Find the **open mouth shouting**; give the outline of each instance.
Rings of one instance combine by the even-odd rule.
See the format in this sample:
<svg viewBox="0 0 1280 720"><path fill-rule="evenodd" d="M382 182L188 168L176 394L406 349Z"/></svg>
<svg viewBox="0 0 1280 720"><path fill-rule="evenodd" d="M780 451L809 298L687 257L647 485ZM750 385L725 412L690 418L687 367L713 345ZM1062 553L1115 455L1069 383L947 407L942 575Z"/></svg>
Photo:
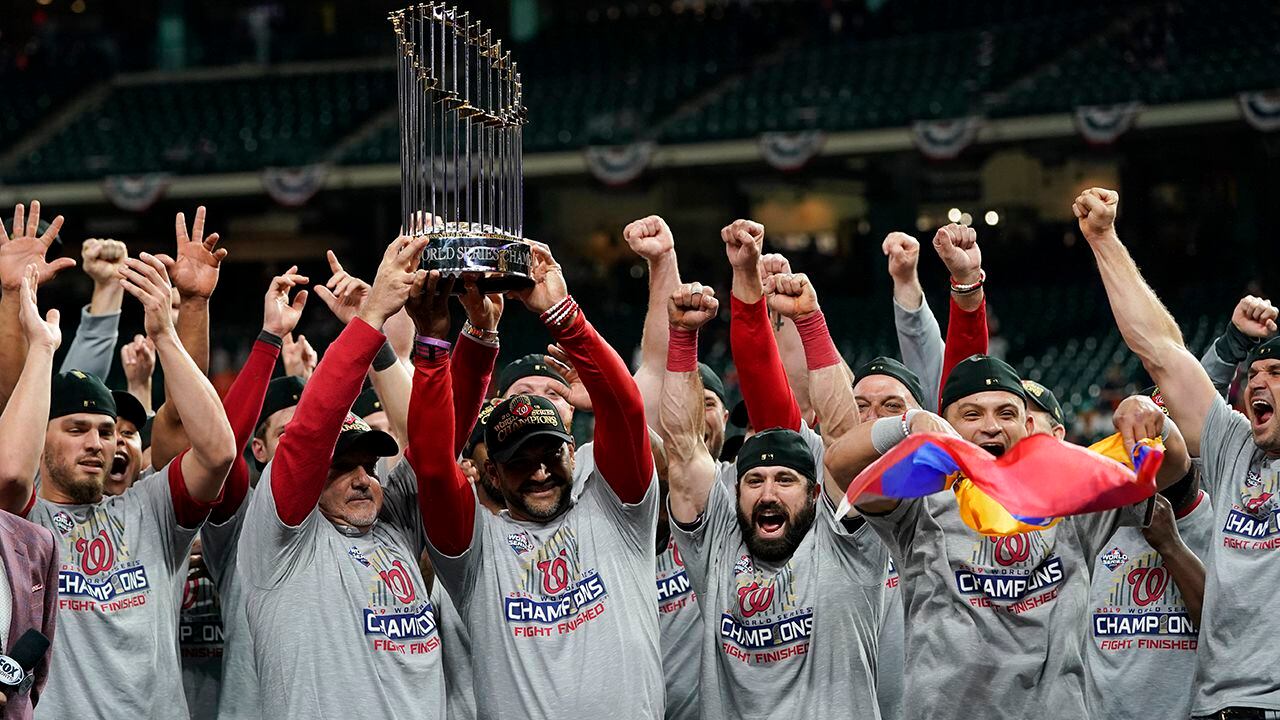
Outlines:
<svg viewBox="0 0 1280 720"><path fill-rule="evenodd" d="M769 505L757 509L753 514L753 523L759 536L766 539L779 538L784 534L788 517L786 512L780 507L776 505Z"/></svg>
<svg viewBox="0 0 1280 720"><path fill-rule="evenodd" d="M122 451L118 451L113 455L107 478L113 483L123 483L126 478L126 474L128 470L129 460L128 454Z"/></svg>
<svg viewBox="0 0 1280 720"><path fill-rule="evenodd" d="M995 442L988 442L984 443L979 443L979 446L994 456L998 458L1003 455L1006 450L1005 446L1001 443Z"/></svg>
<svg viewBox="0 0 1280 720"><path fill-rule="evenodd" d="M1265 425L1271 420L1274 415L1274 406L1270 395L1264 390L1259 390L1255 392L1250 400L1250 407L1252 412L1253 428L1259 428Z"/></svg>

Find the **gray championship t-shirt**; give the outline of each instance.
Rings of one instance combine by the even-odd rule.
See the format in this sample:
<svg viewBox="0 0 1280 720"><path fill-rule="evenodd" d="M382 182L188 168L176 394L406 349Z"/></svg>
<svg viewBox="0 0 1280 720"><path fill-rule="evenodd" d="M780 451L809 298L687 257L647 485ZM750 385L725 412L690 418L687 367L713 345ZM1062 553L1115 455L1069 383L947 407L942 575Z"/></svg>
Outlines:
<svg viewBox="0 0 1280 720"><path fill-rule="evenodd" d="M896 567L890 559L887 566L882 618L879 630L876 692L882 720L899 720L901 713L904 667L904 615L900 582Z"/></svg>
<svg viewBox="0 0 1280 720"><path fill-rule="evenodd" d="M891 514L866 517L888 547L899 574L905 620L905 674L901 717L911 720L968 720L972 718L1020 720L1027 718L1075 720L1087 716L1083 662L1092 561L1120 524L1142 525L1150 502L1118 510L1066 518L1050 529L1006 537L987 537L975 532L962 522L954 494L946 492L901 502Z"/></svg>
<svg viewBox="0 0 1280 720"><path fill-rule="evenodd" d="M548 524L513 521L505 511L494 516L476 501L474 533L469 548L456 558L429 547L433 565L465 622L472 641L472 660L478 718L558 719L576 717L662 718L664 696L655 592L655 541L658 488L655 474L643 499L633 506L622 502L596 469L583 483L579 497L569 510Z"/></svg>
<svg viewBox="0 0 1280 720"><path fill-rule="evenodd" d="M246 612L246 584L238 559L238 545L253 492L252 487L234 517L222 524L207 522L200 532L205 562L218 594L223 636L223 646L217 717L221 720L260 720L262 712L258 694L257 674L254 665L253 645Z"/></svg>
<svg viewBox="0 0 1280 720"><path fill-rule="evenodd" d="M1180 591L1158 552L1149 545L1139 528L1125 527L1118 530L1095 558L1090 605L1090 641L1086 654L1087 684L1093 717L1111 720L1147 720L1151 718L1186 718L1190 715L1191 687L1196 662L1197 634ZM1176 522L1182 541L1198 556L1204 558L1213 533L1213 510L1207 494L1201 493L1196 505Z"/></svg>
<svg viewBox="0 0 1280 720"><path fill-rule="evenodd" d="M1232 706L1280 710L1280 671L1276 671L1277 639L1280 635L1280 465L1280 458L1268 458L1254 443L1248 418L1230 409L1222 397L1215 397L1201 433L1202 485L1213 501L1215 531L1205 563L1206 583L1198 648L1193 715L1210 714Z"/></svg>
<svg viewBox="0 0 1280 720"><path fill-rule="evenodd" d="M752 558L738 525L736 494L719 481L711 487L706 509L691 531L674 525L673 532L698 598L703 620L701 683L701 714L704 719L799 717L814 719L879 718L875 689L876 641L881 618L887 556L883 545L866 524L850 534L837 521L824 492L819 500L813 525L791 557L778 565Z"/></svg>
<svg viewBox="0 0 1280 720"><path fill-rule="evenodd" d="M59 543L60 560L58 622L48 682L34 716L52 720L101 718L108 720L122 718L167 720L188 716L179 662L179 602L185 581L184 563L198 529L178 526L171 494L168 468L140 480L121 495L106 498L94 505L60 505L38 498L27 519L52 530Z"/></svg>
<svg viewBox="0 0 1280 720"><path fill-rule="evenodd" d="M221 683L224 647L222 618L218 594L214 583L206 577L188 579L184 585L180 605L179 636L183 683L191 720L215 720L218 716L218 701Z"/></svg>
<svg viewBox="0 0 1280 720"><path fill-rule="evenodd" d="M694 591L673 536L669 539L663 552L657 556L656 577L659 628L666 693L665 717L669 720L695 720L699 718L699 691L702 627L697 595Z"/></svg>
<svg viewBox="0 0 1280 720"><path fill-rule="evenodd" d="M428 719L445 717L445 695L440 640L434 611L417 562L424 538L412 472L402 463L384 481L384 501L378 521L365 533L345 532L315 509L296 527L287 526L278 516L271 486L272 465L268 465L250 501L240 540L238 561L247 587L247 618L253 641L264 716L304 720L332 716L339 707L370 717Z"/></svg>
<svg viewBox="0 0 1280 720"><path fill-rule="evenodd" d="M474 720L476 716L476 705L472 675L470 635L452 599L445 590L442 583L437 581L433 585L431 593L432 602L437 612L437 618L443 645L443 668L446 686L446 710L448 720Z"/></svg>

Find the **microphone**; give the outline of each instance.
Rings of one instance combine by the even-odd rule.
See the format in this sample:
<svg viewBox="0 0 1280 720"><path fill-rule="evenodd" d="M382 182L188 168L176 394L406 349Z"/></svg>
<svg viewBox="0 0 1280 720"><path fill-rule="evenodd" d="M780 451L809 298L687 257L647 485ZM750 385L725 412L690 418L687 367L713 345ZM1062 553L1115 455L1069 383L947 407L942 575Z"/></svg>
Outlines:
<svg viewBox="0 0 1280 720"><path fill-rule="evenodd" d="M7 655L0 655L0 691L7 696L28 693L34 681L32 670L50 648L50 640L36 629L29 629L14 644Z"/></svg>

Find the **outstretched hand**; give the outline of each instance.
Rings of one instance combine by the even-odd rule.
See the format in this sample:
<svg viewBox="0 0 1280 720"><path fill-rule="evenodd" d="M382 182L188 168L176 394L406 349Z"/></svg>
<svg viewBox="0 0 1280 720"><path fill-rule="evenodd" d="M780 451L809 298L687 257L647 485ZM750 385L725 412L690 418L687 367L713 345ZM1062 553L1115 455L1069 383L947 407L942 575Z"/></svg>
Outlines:
<svg viewBox="0 0 1280 720"><path fill-rule="evenodd" d="M138 258L127 258L121 272L121 282L126 292L140 301L144 309L144 326L148 336L154 341L174 334L173 317L171 311L171 286L165 265L158 257L142 252Z"/></svg>
<svg viewBox="0 0 1280 720"><path fill-rule="evenodd" d="M226 248L216 248L220 237L218 233L204 234L206 207L199 206L189 236L184 213L178 212L175 219L175 236L177 244L177 259L162 254L156 256L163 264L173 285L182 299L209 299L216 288L219 276L221 263L227 255Z"/></svg>
<svg viewBox="0 0 1280 720"><path fill-rule="evenodd" d="M559 372L566 381L568 388L568 393L564 399L577 410L587 412L593 412L593 406L590 396L577 371L567 354L559 344L552 344L547 346L547 354L543 356L544 361Z"/></svg>
<svg viewBox="0 0 1280 720"><path fill-rule="evenodd" d="M310 279L297 273L298 267L293 265L281 275L273 278L264 299L264 315L263 330L282 338L293 331L299 320L308 298L308 291L304 289L298 292L291 302L288 295L294 287L306 285Z"/></svg>
<svg viewBox="0 0 1280 720"><path fill-rule="evenodd" d="M381 329L385 320L404 307L416 282L420 282L418 268L422 252L429 241L427 236L412 237L400 235L387 246L373 283L365 300L356 315L376 329Z"/></svg>
<svg viewBox="0 0 1280 720"><path fill-rule="evenodd" d="M318 285L314 288L317 295L344 325L350 322L360 309L371 288L369 284L345 271L332 249L328 250L326 254L332 274L324 286Z"/></svg>
<svg viewBox="0 0 1280 720"><path fill-rule="evenodd" d="M296 341L291 333L285 333L282 338L281 358L286 375L299 377L307 381L312 375L318 363L318 353L310 344L305 335L298 335Z"/></svg>
<svg viewBox="0 0 1280 720"><path fill-rule="evenodd" d="M415 278L405 306L406 311L414 323L418 335L426 336L442 340L449 334L451 322L449 307L449 300L456 278L446 278L437 270L427 271L419 270Z"/></svg>
<svg viewBox="0 0 1280 720"><path fill-rule="evenodd" d="M504 299L502 293L482 294L474 281L469 280L464 283L464 291L459 297L459 301L466 312L468 320L474 328L496 332L504 307Z"/></svg>
<svg viewBox="0 0 1280 720"><path fill-rule="evenodd" d="M19 319L29 347L43 347L52 352L60 346L62 336L59 325L60 315L58 309L49 309L45 317L40 316L37 304L37 289L39 282L39 270L36 263L28 265L21 282Z"/></svg>
<svg viewBox="0 0 1280 720"><path fill-rule="evenodd" d="M533 287L509 292L508 295L519 300L531 311L540 315L565 298L568 293L561 266L555 260L548 246L537 241L529 241L531 248L531 261L530 274L535 283Z"/></svg>
<svg viewBox="0 0 1280 720"><path fill-rule="evenodd" d="M45 257L64 222L63 216L59 215L51 222L44 233L37 235L40 216L40 202L32 200L29 216L21 203L15 206L11 236L0 222L0 287L5 292L19 292L28 266L34 264L37 270L38 283L43 284L64 270L76 265L72 258L60 258L47 262Z"/></svg>

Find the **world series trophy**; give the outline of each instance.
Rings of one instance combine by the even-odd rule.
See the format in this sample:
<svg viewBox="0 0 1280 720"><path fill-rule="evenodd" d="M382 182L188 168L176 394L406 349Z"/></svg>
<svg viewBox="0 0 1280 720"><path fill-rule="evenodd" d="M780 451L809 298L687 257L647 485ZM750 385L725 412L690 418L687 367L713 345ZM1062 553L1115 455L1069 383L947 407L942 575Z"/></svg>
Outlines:
<svg viewBox="0 0 1280 720"><path fill-rule="evenodd" d="M406 234L430 237L420 267L474 282L485 293L499 292L531 286L529 245L523 237L522 129L526 119L520 75L509 51L467 13L442 3L420 3L389 14L396 37L400 136L402 225ZM462 293L461 282L454 289Z"/></svg>

